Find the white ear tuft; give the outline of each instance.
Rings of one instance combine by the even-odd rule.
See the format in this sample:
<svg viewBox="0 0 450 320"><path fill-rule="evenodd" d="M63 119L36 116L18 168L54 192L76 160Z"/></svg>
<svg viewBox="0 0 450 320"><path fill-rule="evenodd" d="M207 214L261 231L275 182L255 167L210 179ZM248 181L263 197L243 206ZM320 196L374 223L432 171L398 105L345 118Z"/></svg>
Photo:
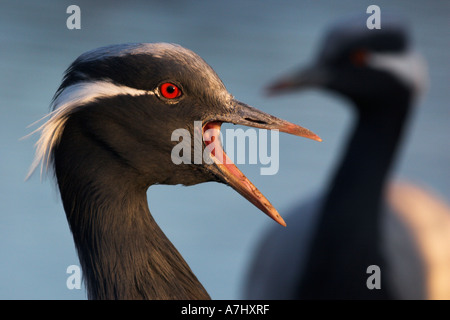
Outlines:
<svg viewBox="0 0 450 320"><path fill-rule="evenodd" d="M52 151L59 141L62 135L65 124L70 115L78 109L98 99L106 98L121 95L129 95L133 96L148 95L154 95L154 91L141 90L120 85L107 81L87 81L74 84L63 89L58 95L54 101L52 107L53 111L48 114L35 123L48 119L45 123L31 133L31 135L37 132L42 133L36 144L36 154L26 179L28 179L41 163L41 177L44 169L47 170L51 159Z"/></svg>

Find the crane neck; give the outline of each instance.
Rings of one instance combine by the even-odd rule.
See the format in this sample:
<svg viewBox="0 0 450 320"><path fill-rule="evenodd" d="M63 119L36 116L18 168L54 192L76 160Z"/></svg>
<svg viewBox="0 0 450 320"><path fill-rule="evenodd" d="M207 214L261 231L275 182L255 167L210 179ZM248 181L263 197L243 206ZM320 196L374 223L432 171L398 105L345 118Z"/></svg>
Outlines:
<svg viewBox="0 0 450 320"><path fill-rule="evenodd" d="M149 211L146 192L149 186L140 182L138 173L121 161L85 131L81 129L76 120L68 122L58 146L54 152L54 166L63 204L79 257L88 293L89 299L210 299L208 294L177 250L156 223Z"/></svg>

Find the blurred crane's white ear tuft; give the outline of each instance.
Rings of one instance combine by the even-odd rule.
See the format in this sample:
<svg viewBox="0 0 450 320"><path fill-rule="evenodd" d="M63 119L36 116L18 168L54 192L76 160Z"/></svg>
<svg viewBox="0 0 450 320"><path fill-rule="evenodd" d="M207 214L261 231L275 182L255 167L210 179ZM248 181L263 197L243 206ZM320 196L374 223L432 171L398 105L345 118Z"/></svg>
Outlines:
<svg viewBox="0 0 450 320"><path fill-rule="evenodd" d="M404 53L370 53L368 63L371 67L389 72L396 76L404 83L409 86L412 87L415 98L417 98L424 94L427 90L429 85L429 77L427 64L423 56L416 52L408 51Z"/></svg>

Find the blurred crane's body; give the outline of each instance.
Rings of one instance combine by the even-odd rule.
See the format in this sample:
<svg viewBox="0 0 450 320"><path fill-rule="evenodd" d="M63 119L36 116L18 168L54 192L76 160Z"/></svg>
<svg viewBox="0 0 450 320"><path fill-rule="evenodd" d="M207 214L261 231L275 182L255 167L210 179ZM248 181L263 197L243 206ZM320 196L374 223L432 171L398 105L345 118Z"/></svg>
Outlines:
<svg viewBox="0 0 450 320"><path fill-rule="evenodd" d="M356 17L344 20L332 25L325 38L319 54L311 66L282 77L267 89L274 94L312 87L323 88L345 97L355 109L357 120L341 161L325 194L293 208L289 218L289 229L284 233L272 230L266 233L248 273L244 297L254 299L367 299L424 298L430 295L426 287L425 264L419 252L408 225L403 219L408 216L406 207L402 206L402 215L394 215L391 210L400 208L397 196L412 189L399 184L389 188L388 179L411 109L427 82L426 68L423 59L411 49L407 27L399 18L384 15L381 30L367 30L364 17ZM373 289L366 283L373 271L369 266L376 266L380 283ZM273 270L281 270L284 266L284 270L273 277ZM424 210L421 216L428 216L432 213ZM392 234L387 238L386 226ZM432 212L436 205L427 207ZM390 201L385 200L388 193Z"/></svg>

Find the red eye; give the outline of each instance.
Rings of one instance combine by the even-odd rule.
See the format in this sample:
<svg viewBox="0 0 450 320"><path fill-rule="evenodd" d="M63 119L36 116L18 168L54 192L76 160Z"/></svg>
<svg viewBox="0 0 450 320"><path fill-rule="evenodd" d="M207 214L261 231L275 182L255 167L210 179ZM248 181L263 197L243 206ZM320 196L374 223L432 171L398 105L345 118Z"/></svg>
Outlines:
<svg viewBox="0 0 450 320"><path fill-rule="evenodd" d="M180 88L175 85L175 84L167 82L168 83L163 83L160 87L160 91L162 96L168 99L174 99L180 97L182 93Z"/></svg>

